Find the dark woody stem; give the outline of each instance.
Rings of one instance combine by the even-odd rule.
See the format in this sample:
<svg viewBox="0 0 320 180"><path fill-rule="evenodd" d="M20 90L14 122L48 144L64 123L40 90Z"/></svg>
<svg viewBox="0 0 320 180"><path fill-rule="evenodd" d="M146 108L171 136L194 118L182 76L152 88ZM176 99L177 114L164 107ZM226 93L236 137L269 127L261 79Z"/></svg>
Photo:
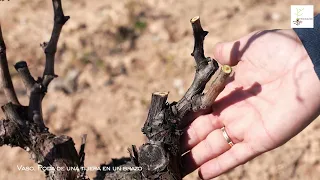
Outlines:
<svg viewBox="0 0 320 180"><path fill-rule="evenodd" d="M55 76L54 69L54 64L55 54L57 49L57 45L63 25L67 22L70 17L68 16L64 16L64 14L62 8L61 0L52 0L53 4L54 16L54 24L50 40L48 43L43 43L42 46L46 55L46 59L45 68L43 75L43 82L42 82L44 87L47 88L49 84L56 75Z"/></svg>
<svg viewBox="0 0 320 180"><path fill-rule="evenodd" d="M2 34L1 23L0 25L0 76L1 86L4 91L6 97L8 102L12 102L13 104L20 105L20 103L19 102L13 86L10 74L8 67L8 63L6 53L6 48L4 40Z"/></svg>
<svg viewBox="0 0 320 180"><path fill-rule="evenodd" d="M148 139L148 142L142 145L139 149L133 148L129 150L131 159L135 164L137 166L141 166L143 170L142 170L141 174L135 174L131 175L132 178L143 179L161 179L178 180L182 179L181 154L180 138L182 134L181 126L185 121L184 116L190 112L198 112L212 106L213 102L226 85L227 79L230 75L231 71L231 66L223 66L217 77L208 88L207 93L203 93L205 87L215 72L219 69L219 65L215 60L208 57L205 57L203 49L203 41L208 32L203 30L201 26L199 17L191 18L191 22L194 34L194 49L192 55L194 57L196 64L196 72L193 82L188 90L181 100L176 103L167 103L168 92L157 92L152 94L151 103L147 119L142 130ZM116 174L107 175L105 179L117 177L116 179L122 179L123 175L115 173Z"/></svg>
<svg viewBox="0 0 320 180"><path fill-rule="evenodd" d="M204 39L208 32L203 30L201 26L200 20L199 16L198 16L191 19L190 21L192 25L194 38L194 49L192 55L194 57L196 64L196 71L194 79L190 87L185 94L181 100L177 103L176 107L179 114L178 116L181 120L190 110L197 111L201 106L201 95L207 83L215 72L217 71L219 66L217 62L213 59L209 57L206 58L204 54L203 45Z"/></svg>

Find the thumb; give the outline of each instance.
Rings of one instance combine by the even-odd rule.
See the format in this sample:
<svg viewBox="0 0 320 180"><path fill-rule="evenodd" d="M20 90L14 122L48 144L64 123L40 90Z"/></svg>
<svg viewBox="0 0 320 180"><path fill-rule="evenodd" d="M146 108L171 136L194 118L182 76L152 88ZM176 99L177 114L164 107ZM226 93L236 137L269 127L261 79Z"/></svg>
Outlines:
<svg viewBox="0 0 320 180"><path fill-rule="evenodd" d="M227 42L223 42L217 43L214 47L214 51L213 49L214 56L219 63L225 65L229 65L233 66L238 64L238 63L241 59L242 56L245 52L249 45L253 39L256 39L267 32L262 32L254 31L236 41Z"/></svg>
<svg viewBox="0 0 320 180"><path fill-rule="evenodd" d="M233 42L223 42L217 43L214 47L214 51L213 51L215 59L221 64L224 65L230 65L232 66L237 65L240 59L240 55L239 57L240 52L239 47L240 49L240 41L235 41Z"/></svg>

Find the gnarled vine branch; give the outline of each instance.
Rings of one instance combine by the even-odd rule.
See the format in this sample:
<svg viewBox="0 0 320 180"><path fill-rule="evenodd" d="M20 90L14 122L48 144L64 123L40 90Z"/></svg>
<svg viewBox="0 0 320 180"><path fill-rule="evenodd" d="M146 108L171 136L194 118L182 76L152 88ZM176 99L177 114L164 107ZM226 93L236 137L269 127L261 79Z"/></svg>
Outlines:
<svg viewBox="0 0 320 180"><path fill-rule="evenodd" d="M105 173L101 176L102 172L97 173L98 177L103 177L106 179L153 179L178 180L182 179L182 174L181 157L182 153L180 149L180 138L182 134L181 125L186 114L190 112L197 112L212 106L215 99L224 88L227 80L231 73L231 67L226 65L221 67L219 73L214 81L209 87L206 93L203 93L206 85L214 74L218 71L219 67L218 63L213 59L204 55L203 44L204 39L208 32L202 29L199 16L191 19L194 37L194 49L192 54L196 63L196 71L194 79L190 87L179 102L167 103L168 92L157 92L152 94L151 103L148 116L142 131L149 140L138 149L133 146L132 149L129 149L131 161L126 160L118 161L117 165L121 167L131 166L142 167L142 172L123 172ZM113 162L108 165L115 165Z"/></svg>
<svg viewBox="0 0 320 180"><path fill-rule="evenodd" d="M2 87L9 103L1 107L7 119L0 122L0 146L5 145L22 148L29 152L32 159L40 165L46 167L44 171L48 180L56 180L85 179L76 171L67 171L66 167L78 167L80 164L79 156L75 148L72 138L63 135L57 136L49 132L43 121L42 110L42 101L47 91L48 85L54 77L54 58L61 30L64 24L70 17L64 16L61 3L61 0L52 0L54 15L54 24L51 37L49 43L44 43L43 47L46 55L46 60L44 73L42 77L35 80L32 76L25 61L20 61L14 65L23 82L27 90L29 97L29 106L24 106L20 104L15 93L8 68L8 64L6 56L6 49L2 34L2 31L0 27L0 78L2 83Z"/></svg>

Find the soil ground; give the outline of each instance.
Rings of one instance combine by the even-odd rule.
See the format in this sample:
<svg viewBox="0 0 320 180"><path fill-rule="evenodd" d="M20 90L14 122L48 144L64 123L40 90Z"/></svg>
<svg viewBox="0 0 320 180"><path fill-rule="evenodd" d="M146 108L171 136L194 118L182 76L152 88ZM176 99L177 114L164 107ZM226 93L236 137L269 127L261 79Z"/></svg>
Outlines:
<svg viewBox="0 0 320 180"><path fill-rule="evenodd" d="M212 49L214 44L221 41L234 40L254 30L282 28L290 28L290 4L315 4L315 12L320 12L320 5L318 0L285 0L281 1L271 0L232 0L228 1L182 0L169 0L165 1L151 0L121 0L115 1L87 0L63 0L64 13L72 17L63 28L56 57L56 73L60 76L53 81L43 103L43 110L45 121L51 132L71 136L79 149L81 134L88 134L85 165L94 167L118 157L128 156L127 148L134 144L140 146L145 140L140 130L146 118L151 95L155 91L170 91L169 101L178 100L186 90L192 81L194 72L194 62L190 54L193 47L192 31L189 19L200 14L204 29L210 31L205 41L205 51L207 56L213 56ZM44 66L44 55L39 44L49 39L51 31L53 14L50 0L11 0L9 1L0 1L0 18L6 43L10 69L19 98L24 104L28 103L25 90L12 65L19 60L26 60L34 76L40 76ZM257 180L281 180L285 179L300 180L320 179L320 119L316 120L302 132L283 146L261 156L217 178L219 180ZM44 174L40 171L19 171L17 166L28 166L37 167L26 152L18 148L0 147L0 179L10 179L23 180L27 179L40 180L44 179ZM197 173L195 172L184 178L188 180L197 179ZM5 104L4 93L0 92L0 104ZM94 171L89 171L89 177L94 178Z"/></svg>

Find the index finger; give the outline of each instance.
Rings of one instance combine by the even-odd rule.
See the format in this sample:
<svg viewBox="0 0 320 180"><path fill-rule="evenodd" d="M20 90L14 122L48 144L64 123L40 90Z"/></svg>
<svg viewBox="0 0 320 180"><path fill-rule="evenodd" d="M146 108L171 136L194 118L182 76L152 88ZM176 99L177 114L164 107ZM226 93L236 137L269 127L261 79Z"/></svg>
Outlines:
<svg viewBox="0 0 320 180"><path fill-rule="evenodd" d="M217 157L205 163L199 168L199 172L198 172L201 179L210 179L218 176L225 172L238 166L244 164L255 157L262 153L254 150L249 143L243 142L235 144L231 149L230 149L224 153Z"/></svg>

